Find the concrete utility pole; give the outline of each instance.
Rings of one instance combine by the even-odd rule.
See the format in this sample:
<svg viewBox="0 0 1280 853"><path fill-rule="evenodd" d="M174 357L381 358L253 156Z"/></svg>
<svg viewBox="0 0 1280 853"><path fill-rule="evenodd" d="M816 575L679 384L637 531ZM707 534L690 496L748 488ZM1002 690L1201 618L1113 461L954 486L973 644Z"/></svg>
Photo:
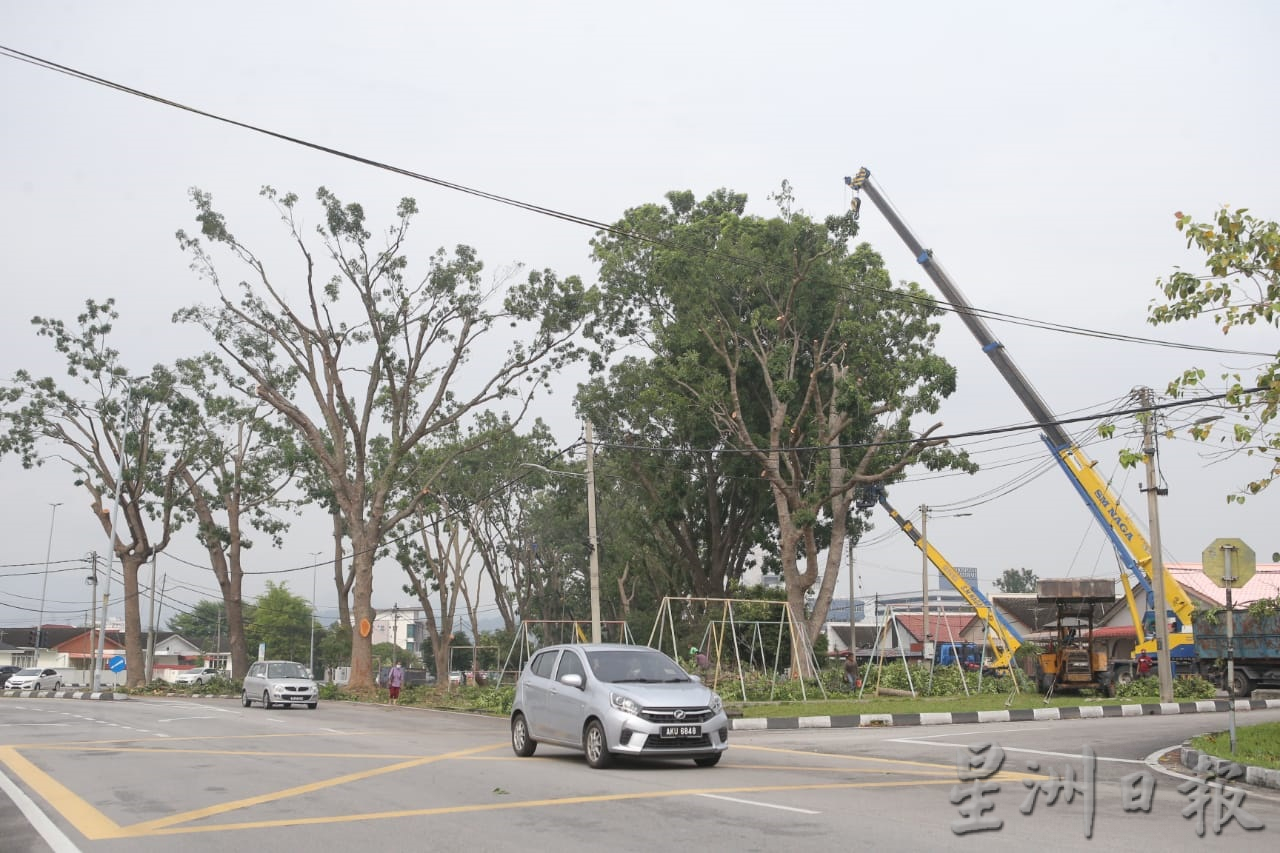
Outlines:
<svg viewBox="0 0 1280 853"><path fill-rule="evenodd" d="M1165 585L1165 571L1161 555L1161 544L1158 511L1158 494L1155 453L1156 414L1153 409L1153 391L1149 388L1141 388L1140 393L1141 405L1148 410L1144 425L1143 451L1146 467L1146 491L1148 503L1151 553L1151 570L1154 599L1155 622L1157 643L1157 667L1161 703L1173 702L1173 687Z"/></svg>
<svg viewBox="0 0 1280 853"><path fill-rule="evenodd" d="M922 554L922 623L923 643L922 652L923 660L928 664L932 665L932 646L929 621L929 570L927 528L927 522L929 507L922 504L920 508L922 514L920 531L921 535L920 547Z"/></svg>
<svg viewBox="0 0 1280 853"><path fill-rule="evenodd" d="M38 664L43 641L43 633L44 611L46 600L47 581L51 554L51 548L57 507L61 505L61 502L49 503L51 507L51 515L45 561L44 566L40 607L40 613L36 631L35 656Z"/></svg>
<svg viewBox="0 0 1280 853"><path fill-rule="evenodd" d="M155 629L156 622L155 599L156 566L158 555L153 554L152 558L150 592L148 645L147 652L145 674L146 683L150 683L153 679L154 667Z"/></svg>
<svg viewBox="0 0 1280 853"><path fill-rule="evenodd" d="M589 574L590 604L592 628L592 643L601 643L601 623L600 580L596 512L593 429L590 421L586 421L584 433L585 440L589 538L590 553L589 562Z"/></svg>

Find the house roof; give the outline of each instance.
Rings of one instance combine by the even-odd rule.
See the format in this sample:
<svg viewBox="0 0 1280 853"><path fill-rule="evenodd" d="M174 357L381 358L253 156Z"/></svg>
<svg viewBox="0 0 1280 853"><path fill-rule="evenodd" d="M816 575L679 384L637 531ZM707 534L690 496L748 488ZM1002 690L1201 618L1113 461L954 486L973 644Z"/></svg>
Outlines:
<svg viewBox="0 0 1280 853"><path fill-rule="evenodd" d="M935 642L947 642L953 637L959 639L963 632L978 618L973 614L944 614L930 613L929 628ZM899 625L919 641L923 638L923 615L919 613L895 613L893 613Z"/></svg>
<svg viewBox="0 0 1280 853"><path fill-rule="evenodd" d="M866 648L874 645L880 629L878 625L857 625L856 630L856 637L857 641L854 647L859 648ZM849 625L831 625L830 629L845 649L850 648L849 639Z"/></svg>
<svg viewBox="0 0 1280 853"><path fill-rule="evenodd" d="M1203 573L1203 566L1199 563L1166 563L1165 566L1178 582L1187 592L1208 602L1221 606L1225 606L1225 590L1219 587ZM1280 563L1257 563L1254 577L1232 593L1233 605L1245 606L1255 601L1277 597L1280 593Z"/></svg>

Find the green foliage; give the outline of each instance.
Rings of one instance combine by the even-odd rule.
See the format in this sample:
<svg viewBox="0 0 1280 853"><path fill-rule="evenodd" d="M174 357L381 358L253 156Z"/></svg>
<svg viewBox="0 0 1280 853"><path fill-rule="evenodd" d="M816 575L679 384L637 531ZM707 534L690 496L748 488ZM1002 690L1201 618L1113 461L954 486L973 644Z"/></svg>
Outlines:
<svg viewBox="0 0 1280 853"><path fill-rule="evenodd" d="M922 663L911 663L906 665L900 660L890 662L886 661L881 672L875 664L864 670L863 679L868 692L874 692L877 685L899 690L910 690L913 684L916 695L925 697L954 696L966 696L966 683L970 694L1006 694L1012 691L1013 685L1008 674L984 674L980 691L977 672L965 671L962 678L960 670L954 666L937 666L933 668L931 681L930 668ZM1031 684L1021 672L1015 669L1013 677L1017 678L1022 690L1031 689ZM908 667L910 671L910 682L908 678Z"/></svg>
<svg viewBox="0 0 1280 853"><path fill-rule="evenodd" d="M1173 689L1174 699L1187 701L1211 699L1215 697L1217 689L1212 683L1198 676L1177 677L1173 681ZM1158 676L1148 675L1117 686L1116 693L1117 698L1137 698L1148 699L1161 695Z"/></svg>
<svg viewBox="0 0 1280 853"><path fill-rule="evenodd" d="M254 646L265 642L268 657L272 659L283 659L306 662L310 659L311 625L310 605L306 599L291 594L285 584L278 585L267 580L266 591L256 599L253 616L246 629L247 640Z"/></svg>
<svg viewBox="0 0 1280 853"><path fill-rule="evenodd" d="M1002 576L994 581L994 585L1004 593L1035 593L1038 577L1034 571L1026 568L1015 569L1011 568L1003 571Z"/></svg>
<svg viewBox="0 0 1280 853"><path fill-rule="evenodd" d="M785 183L773 196L779 210L773 218L745 214L747 197L722 188L699 200L689 191L667 193L666 200L629 209L613 231L600 233L592 243L603 292L601 328L609 350L642 340L653 358L628 360L581 395L592 418L611 434L638 437L625 445L663 444L697 449L685 471L663 474L636 453L636 464L659 499L649 518L675 564L692 581L694 594L717 594L757 547L781 562L786 583L797 597L815 584L818 568L801 560L837 542L856 483L851 471L864 480L893 477L917 458L933 469L974 469L966 456L927 438L938 427L913 424L955 391L955 370L934 351L939 311L917 284L895 286L879 255L865 244L849 248L857 227L849 216L817 223L796 208L791 187ZM825 619L836 576L826 573L808 627L814 629Z"/></svg>
<svg viewBox="0 0 1280 853"><path fill-rule="evenodd" d="M1151 305L1148 320L1152 325L1197 320L1208 314L1223 334L1262 323L1280 327L1280 224L1254 217L1245 209L1221 208L1210 222L1199 222L1180 212L1176 214L1176 228L1186 234L1187 245L1203 251L1209 276L1180 271L1157 283L1167 302ZM1227 498L1238 503L1268 487L1280 473L1280 431L1275 430L1275 420L1280 409L1280 352L1262 363L1250 378L1232 371L1218 375L1227 384L1226 408L1239 416L1235 421L1196 423L1186 430L1197 441L1211 441L1260 457L1260 475ZM1192 367L1169 383L1168 393L1179 397L1202 389L1207 374L1204 369Z"/></svg>
<svg viewBox="0 0 1280 853"><path fill-rule="evenodd" d="M1265 618L1276 615L1280 610L1280 594L1272 598L1259 599L1251 603L1247 606L1247 611L1250 615L1261 618Z"/></svg>

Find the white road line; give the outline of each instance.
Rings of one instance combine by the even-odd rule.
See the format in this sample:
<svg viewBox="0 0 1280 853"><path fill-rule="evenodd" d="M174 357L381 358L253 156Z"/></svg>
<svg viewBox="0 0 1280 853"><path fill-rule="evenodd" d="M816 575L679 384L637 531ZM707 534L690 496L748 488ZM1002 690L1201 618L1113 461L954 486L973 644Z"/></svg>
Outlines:
<svg viewBox="0 0 1280 853"><path fill-rule="evenodd" d="M706 794L698 794L698 796L754 806L777 809L805 814L816 815L822 813L817 811L743 799L720 795Z"/></svg>
<svg viewBox="0 0 1280 853"><path fill-rule="evenodd" d="M0 728L7 727L68 727L70 723L8 723L4 724L0 724Z"/></svg>
<svg viewBox="0 0 1280 853"><path fill-rule="evenodd" d="M177 721L211 719L216 719L216 717L211 715L204 715L200 716L193 716L170 718L157 719L157 723L165 723Z"/></svg>
<svg viewBox="0 0 1280 853"><path fill-rule="evenodd" d="M0 771L0 789L6 793L49 846L54 853L81 853L80 849L74 845L71 841L19 787L8 778L4 773Z"/></svg>
<svg viewBox="0 0 1280 853"><path fill-rule="evenodd" d="M895 742L911 742L928 740L947 737L983 736L990 733L1011 732L1022 732L1051 729L1055 727L1050 725L1034 726L1027 726L1023 725L1015 728L995 729L984 727L983 729L965 732L948 731L940 734L921 736L911 739L895 738L890 741Z"/></svg>
<svg viewBox="0 0 1280 853"><path fill-rule="evenodd" d="M1007 753L1013 752L1067 758L1081 758L1080 753L1068 753L1003 746L1002 749ZM901 738L893 742L951 748L967 749L974 744L969 743L947 743L917 739ZM1139 759L1125 759L1102 756L1098 755L1095 760L1102 762L1129 764L1146 764L1147 760Z"/></svg>

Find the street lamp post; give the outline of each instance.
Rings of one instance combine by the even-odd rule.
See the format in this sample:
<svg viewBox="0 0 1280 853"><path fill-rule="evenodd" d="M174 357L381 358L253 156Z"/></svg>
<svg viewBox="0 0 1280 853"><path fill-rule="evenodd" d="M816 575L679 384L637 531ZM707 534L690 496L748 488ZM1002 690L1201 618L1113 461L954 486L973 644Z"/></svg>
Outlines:
<svg viewBox="0 0 1280 853"><path fill-rule="evenodd" d="M51 554L51 547L57 508L62 502L49 503L51 507L51 515L45 561L44 565L39 619L36 632L35 655L38 663L43 639L42 634L46 596L48 572Z"/></svg>
<svg viewBox="0 0 1280 853"><path fill-rule="evenodd" d="M317 571L319 563L319 557L322 552L309 552L313 559L313 586L311 604L311 619L309 668L314 679L314 644L316 613L317 609L316 602L316 583Z"/></svg>

